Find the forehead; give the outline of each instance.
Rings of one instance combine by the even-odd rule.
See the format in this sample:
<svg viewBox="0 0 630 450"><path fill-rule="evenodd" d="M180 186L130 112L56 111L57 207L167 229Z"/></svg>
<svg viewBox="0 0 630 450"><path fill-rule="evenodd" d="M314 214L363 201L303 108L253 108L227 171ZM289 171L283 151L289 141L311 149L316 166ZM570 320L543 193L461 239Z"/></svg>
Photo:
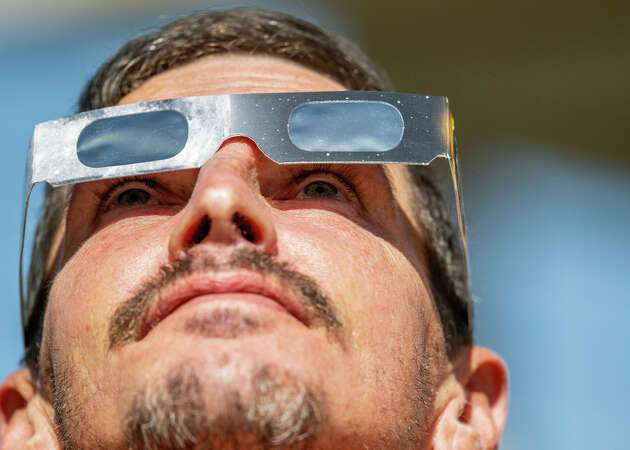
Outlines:
<svg viewBox="0 0 630 450"><path fill-rule="evenodd" d="M119 104L124 104L172 98L205 95L287 92L338 91L347 89L327 76L290 61L271 56L234 54L236 55L217 55L209 56L159 74L151 78L138 88L123 98Z"/></svg>

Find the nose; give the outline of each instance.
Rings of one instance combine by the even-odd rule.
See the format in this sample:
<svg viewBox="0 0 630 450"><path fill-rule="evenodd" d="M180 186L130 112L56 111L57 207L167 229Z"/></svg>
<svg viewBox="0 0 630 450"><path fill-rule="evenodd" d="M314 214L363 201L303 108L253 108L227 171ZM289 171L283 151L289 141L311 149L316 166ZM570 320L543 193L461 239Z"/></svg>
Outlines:
<svg viewBox="0 0 630 450"><path fill-rule="evenodd" d="M250 245L266 253L277 254L277 237L269 207L262 197L258 184L257 172L258 162L264 157L253 142L246 138L232 138L224 143L220 149L200 169L192 194L185 208L177 215L174 228L169 238L169 259L174 260L184 251L201 244Z"/></svg>

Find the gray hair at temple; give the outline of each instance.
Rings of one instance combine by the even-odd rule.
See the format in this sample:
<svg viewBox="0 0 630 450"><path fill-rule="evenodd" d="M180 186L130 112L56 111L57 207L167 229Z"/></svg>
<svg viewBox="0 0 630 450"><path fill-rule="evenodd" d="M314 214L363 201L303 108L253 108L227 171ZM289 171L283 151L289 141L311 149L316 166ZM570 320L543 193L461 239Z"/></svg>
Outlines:
<svg viewBox="0 0 630 450"><path fill-rule="evenodd" d="M136 38L125 45L102 66L86 86L79 101L79 111L85 111L115 105L123 97L157 74L209 55L230 53L235 54L269 55L290 60L330 77L351 90L393 90L390 80L370 59L348 40L295 17L281 13L249 8L239 8L225 11L213 11L196 14L177 20L150 34ZM466 258L458 244L457 224L450 223L444 201L423 166L409 166L417 203L417 222L424 233L429 265L431 289L441 319L447 355L451 358L463 347L472 344L472 307ZM37 228L28 279L26 316L24 320L25 360L37 378L44 317L50 284L54 275L48 267L55 235L64 217L68 187L52 188L47 189L43 215Z"/></svg>

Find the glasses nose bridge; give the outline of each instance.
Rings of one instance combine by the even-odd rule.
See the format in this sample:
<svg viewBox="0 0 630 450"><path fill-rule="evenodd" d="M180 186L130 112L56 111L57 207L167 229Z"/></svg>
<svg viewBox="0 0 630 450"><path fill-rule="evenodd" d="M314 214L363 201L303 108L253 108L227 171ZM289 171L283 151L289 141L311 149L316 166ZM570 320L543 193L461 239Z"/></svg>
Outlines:
<svg viewBox="0 0 630 450"><path fill-rule="evenodd" d="M208 161L201 166L190 200L179 216L169 241L169 256L173 259L183 251L201 244L215 244L234 245L243 243L257 247L263 252L276 254L277 238L269 207L260 195L256 174L259 159L263 156L250 138L240 137L227 139Z"/></svg>

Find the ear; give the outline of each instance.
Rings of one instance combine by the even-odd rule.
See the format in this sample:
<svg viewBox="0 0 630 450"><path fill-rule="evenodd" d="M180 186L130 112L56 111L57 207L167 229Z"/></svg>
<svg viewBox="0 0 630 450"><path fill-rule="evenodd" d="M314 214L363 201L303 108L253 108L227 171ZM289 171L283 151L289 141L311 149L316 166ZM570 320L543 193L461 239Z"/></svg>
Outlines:
<svg viewBox="0 0 630 450"><path fill-rule="evenodd" d="M449 377L440 388L446 401L438 417L431 437L433 449L479 449L488 450L498 448L507 413L507 371L504 363L494 352L482 347L474 347L461 352L454 364L454 377ZM443 392L451 392L446 397Z"/></svg>
<svg viewBox="0 0 630 450"><path fill-rule="evenodd" d="M23 368L10 375L0 386L0 440L3 449L24 448L29 444L29 448L60 448L54 431L52 410L49 404L43 400L34 387L29 368Z"/></svg>

